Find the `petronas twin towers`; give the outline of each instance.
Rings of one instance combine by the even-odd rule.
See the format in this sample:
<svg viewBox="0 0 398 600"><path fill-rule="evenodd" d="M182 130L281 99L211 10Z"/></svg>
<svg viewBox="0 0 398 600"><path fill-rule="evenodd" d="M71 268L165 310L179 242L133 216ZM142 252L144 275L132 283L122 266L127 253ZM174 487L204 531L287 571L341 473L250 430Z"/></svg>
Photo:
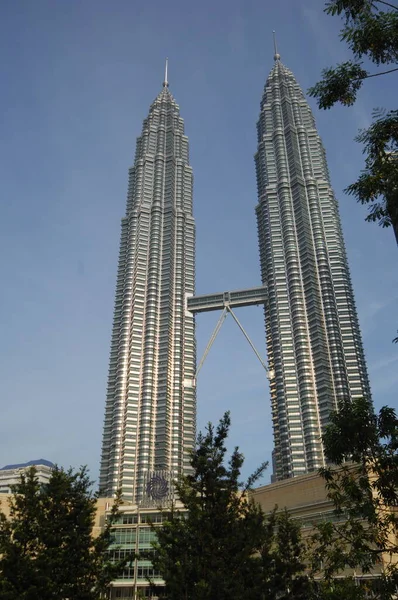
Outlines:
<svg viewBox="0 0 398 600"><path fill-rule="evenodd" d="M276 375L271 382L271 396L274 439L274 477L279 480L318 469L324 462L321 434L339 400L371 395L337 204L330 182L325 154L311 110L293 74L281 63L280 56L275 54L275 64L266 83L261 103L260 117L257 125L258 145L256 165L259 202L256 208L258 227L262 280L268 291L265 314L268 360Z"/></svg>
<svg viewBox="0 0 398 600"><path fill-rule="evenodd" d="M295 78L276 54L274 66L265 85L257 127L258 145L255 157L258 189L257 217L262 281L266 291L264 304L274 439L274 479L283 479L315 470L325 463L320 435L339 399L371 395L337 205L330 183L324 149L315 127L313 115ZM170 497L173 477L189 469L189 452L195 441L196 406L195 379L196 364L194 315L188 308L188 299L195 294L195 226L192 210L193 175L189 162L189 147L178 105L168 89L167 70L163 89L152 104L137 142L134 165L130 170L126 212L122 225L101 462L100 483L101 495L112 496L118 489L133 502L160 502Z"/></svg>
<svg viewBox="0 0 398 600"><path fill-rule="evenodd" d="M141 135L137 141L135 162L130 170L126 212L122 226L104 428L100 478L100 492L110 497L120 488L124 496L141 500L149 486L167 496L169 482L166 474L174 474L187 470L190 450L194 446L196 416L195 377L196 362L194 316L186 310L186 298L193 295L195 282L195 225L192 212L193 176L189 161L189 147L178 105L169 90L166 76L162 90L150 107L149 115L144 121Z"/></svg>

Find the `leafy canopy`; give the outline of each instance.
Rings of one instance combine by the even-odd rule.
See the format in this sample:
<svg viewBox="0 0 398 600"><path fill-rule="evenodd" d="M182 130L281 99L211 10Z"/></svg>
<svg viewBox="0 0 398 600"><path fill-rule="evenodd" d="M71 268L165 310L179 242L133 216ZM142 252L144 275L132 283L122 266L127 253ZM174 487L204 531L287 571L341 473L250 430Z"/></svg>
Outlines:
<svg viewBox="0 0 398 600"><path fill-rule="evenodd" d="M286 510L279 512L277 507L264 522L265 534L260 553L262 564L262 573L263 581L261 598L268 600L311 600L316 589L313 582L306 573L306 560L307 550L301 536L301 527L297 521L293 521Z"/></svg>
<svg viewBox="0 0 398 600"><path fill-rule="evenodd" d="M398 419L393 408L384 407L375 415L371 402L365 399L342 402L339 411L333 414L323 438L327 459L338 466L322 469L321 474L325 479L328 495L335 507L335 520L320 524L314 538L313 569L322 572L325 581L330 581L347 567L366 574L381 568L384 560L386 565L383 577L369 581L367 593L373 591L379 599L388 600L395 594L398 583L398 567L394 559L398 550Z"/></svg>
<svg viewBox="0 0 398 600"><path fill-rule="evenodd" d="M161 572L166 584L163 596L169 600L247 600L273 600L291 598L291 590L295 590L295 599L308 598L309 580L304 574L303 550L299 527L291 522L287 514L274 512L270 517L265 517L260 507L250 499L249 490L266 468L266 464L261 465L245 485L240 483L240 475L244 457L236 447L227 463L225 445L230 426L230 413L226 413L216 428L209 424L204 435L200 434L191 458L192 473L180 479L176 484L179 499L185 508L181 511L174 509L162 527L156 529L158 541L155 545L155 554L152 559L155 569Z"/></svg>
<svg viewBox="0 0 398 600"><path fill-rule="evenodd" d="M55 468L47 484L40 484L34 466L21 475L20 482L15 486L10 501L10 518L0 511L0 600L96 600L101 597L123 565L107 563L105 554L111 542L110 528L116 518L121 498L117 498L110 518L102 533L94 538L93 531L96 509L96 496L91 492L92 484L84 467L77 471Z"/></svg>
<svg viewBox="0 0 398 600"><path fill-rule="evenodd" d="M326 3L325 12L332 16L339 16L343 21L340 38L352 52L353 58L335 66L324 69L322 73L322 80L309 89L309 94L317 99L319 108L328 109L338 102L347 107L353 105L365 80L398 71L398 6L383 0L332 0ZM373 123L368 129L361 131L356 139L364 144L365 166L357 181L347 187L346 191L363 204L370 204L369 213L366 220L378 222L383 227L393 226L398 227L398 111L376 109L373 114ZM385 70L376 69L373 73L364 67L369 64L393 66Z"/></svg>

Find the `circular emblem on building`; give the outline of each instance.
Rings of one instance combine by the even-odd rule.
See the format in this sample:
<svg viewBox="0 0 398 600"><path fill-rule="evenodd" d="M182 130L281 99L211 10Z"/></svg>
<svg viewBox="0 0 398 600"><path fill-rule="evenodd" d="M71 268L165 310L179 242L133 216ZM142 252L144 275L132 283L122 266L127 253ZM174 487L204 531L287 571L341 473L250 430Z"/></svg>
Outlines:
<svg viewBox="0 0 398 600"><path fill-rule="evenodd" d="M169 489L169 485L166 479L159 475L153 475L150 479L147 484L147 494L154 500L160 500L164 499L167 495Z"/></svg>

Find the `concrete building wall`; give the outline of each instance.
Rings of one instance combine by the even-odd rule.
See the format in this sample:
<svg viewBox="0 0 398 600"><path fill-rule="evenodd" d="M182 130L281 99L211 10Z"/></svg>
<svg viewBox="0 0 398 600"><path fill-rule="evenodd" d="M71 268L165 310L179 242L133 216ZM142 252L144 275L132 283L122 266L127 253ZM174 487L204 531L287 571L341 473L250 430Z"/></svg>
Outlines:
<svg viewBox="0 0 398 600"><path fill-rule="evenodd" d="M50 466L53 463L45 462L49 464L43 464L38 461L30 461L32 462L21 465L10 465L9 468L5 467L0 470L0 493L11 493L11 486L15 485L19 483L21 474L33 466L35 467L37 476L39 483L44 484L48 482L51 476L51 473L54 465Z"/></svg>
<svg viewBox="0 0 398 600"><path fill-rule="evenodd" d="M260 505L265 513L269 513L277 506L279 510L287 509L292 518L300 522L303 539L308 538L315 530L315 526L319 523L340 520L334 513L333 503L328 498L324 480L317 474L307 474L301 476L273 483L253 490L252 496ZM384 567L398 559L385 555L382 563L369 574L363 574L359 571L355 571L348 568L343 572L338 576L355 576L359 578L374 577L380 575Z"/></svg>

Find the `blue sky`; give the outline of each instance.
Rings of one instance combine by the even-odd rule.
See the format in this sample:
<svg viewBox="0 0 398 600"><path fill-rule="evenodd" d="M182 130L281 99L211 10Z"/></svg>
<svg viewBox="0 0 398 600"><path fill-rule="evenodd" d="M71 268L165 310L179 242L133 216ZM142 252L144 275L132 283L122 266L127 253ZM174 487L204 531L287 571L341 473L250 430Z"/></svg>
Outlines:
<svg viewBox="0 0 398 600"><path fill-rule="evenodd" d="M120 221L125 208L128 168L133 161L135 141L152 100L161 89L165 56L169 57L169 87L179 103L189 137L195 180L194 197L197 228L197 293L260 285L260 276L255 217L256 187L253 157L256 147L256 122L263 85L273 62L272 30L276 29L282 61L293 70L304 91L318 79L322 68L348 57L338 38L338 21L323 14L320 0L288 0L278 3L261 0L218 0L154 2L89 0L3 0L0 5L1 96L0 195L1 202L0 241L1 295L0 398L1 406L0 465L43 457L65 466L88 464L95 479L98 473L119 238ZM398 326L397 310L398 294L397 249L392 232L364 222L365 209L343 194L344 187L354 180L362 165L361 147L353 141L358 128L368 125L373 106L396 107L396 77L368 81L355 108L319 112L311 101L327 153L333 186L338 197L375 404L396 406L395 388L398 382L398 347L390 343ZM230 444L240 446L246 457L245 475L271 456L272 442L268 385L264 371L231 318L227 320L201 372L198 384L198 427L217 419L230 408L233 421ZM240 309L238 315L264 357L265 349L262 308ZM197 317L198 353L200 358L218 317L215 312Z"/></svg>

